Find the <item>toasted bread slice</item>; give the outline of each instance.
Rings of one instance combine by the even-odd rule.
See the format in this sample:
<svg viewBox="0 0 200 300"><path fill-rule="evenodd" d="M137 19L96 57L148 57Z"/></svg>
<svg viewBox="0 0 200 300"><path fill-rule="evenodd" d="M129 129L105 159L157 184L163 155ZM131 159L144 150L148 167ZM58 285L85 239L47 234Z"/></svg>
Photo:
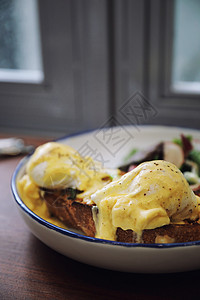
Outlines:
<svg viewBox="0 0 200 300"><path fill-rule="evenodd" d="M197 222L187 223L183 224L173 224L162 226L163 227L147 230L143 230L141 237L138 238L137 234L131 230L122 230L121 228L117 228L117 240L123 242L129 243L133 243L138 242L147 244L162 243L181 243L195 241L200 240L200 224Z"/></svg>
<svg viewBox="0 0 200 300"><path fill-rule="evenodd" d="M92 213L92 209L93 205L84 204L81 199L77 199L73 200L68 198L68 194L66 192L63 196L60 192L53 192L46 191L43 196L45 200L50 213L56 217L69 227L75 229L80 230L88 236L94 237L96 231Z"/></svg>
<svg viewBox="0 0 200 300"><path fill-rule="evenodd" d="M44 198L50 212L68 226L73 229L81 230L84 234L91 237L95 237L95 232L96 232L92 209L97 206L93 205L89 205L85 203L80 199L69 199L67 193L63 194L59 192L53 192L45 191ZM142 235L138 236L132 229L124 230L120 228L117 228L116 235L116 240L121 242L130 243L134 243L138 242L143 243L148 243L152 244L157 243L178 243L194 241L200 240L200 225L198 221L192 222L185 221L184 224L172 224L163 226L159 228L151 229L147 230L143 230Z"/></svg>

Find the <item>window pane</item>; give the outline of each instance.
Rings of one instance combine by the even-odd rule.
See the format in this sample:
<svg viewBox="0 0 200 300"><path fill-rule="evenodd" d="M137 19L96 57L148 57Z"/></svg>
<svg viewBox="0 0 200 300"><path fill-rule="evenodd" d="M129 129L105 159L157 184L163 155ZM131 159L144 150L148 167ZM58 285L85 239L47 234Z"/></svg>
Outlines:
<svg viewBox="0 0 200 300"><path fill-rule="evenodd" d="M173 53L172 76L172 86L178 89L181 89L187 91L200 91L200 25L200 0L175 0L174 27L174 34Z"/></svg>
<svg viewBox="0 0 200 300"><path fill-rule="evenodd" d="M41 81L43 77L42 66L41 52L40 37L38 17L37 0L0 0L0 26L1 30L0 35L0 81L36 81L34 80Z"/></svg>

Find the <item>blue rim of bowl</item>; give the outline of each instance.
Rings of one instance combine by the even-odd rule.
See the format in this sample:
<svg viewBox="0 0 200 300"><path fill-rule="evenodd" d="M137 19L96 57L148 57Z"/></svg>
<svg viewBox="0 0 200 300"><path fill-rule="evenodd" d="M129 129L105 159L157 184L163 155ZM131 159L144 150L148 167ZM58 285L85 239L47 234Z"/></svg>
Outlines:
<svg viewBox="0 0 200 300"><path fill-rule="evenodd" d="M146 248L158 248L156 249L176 248L192 246L200 246L200 240L196 241L181 243L169 243L161 244L163 243L153 244L131 243L127 243L107 240L91 237L86 236L57 226L43 219L30 210L24 203L20 197L17 190L16 182L19 172L31 155L30 153L20 161L15 170L12 176L11 181L11 187L12 193L16 202L23 211L28 214L31 218L39 223L44 226L61 234L67 235L67 236L99 244L118 246L132 248L139 248L137 247ZM73 137L79 136L96 131L96 128L91 130L87 130L80 132L64 136L54 141L58 141L56 142L69 139ZM180 129L180 127L162 126L163 127ZM150 126L144 125L143 127L148 127ZM154 125L151 127L159 127ZM132 125L127 125L130 126Z"/></svg>

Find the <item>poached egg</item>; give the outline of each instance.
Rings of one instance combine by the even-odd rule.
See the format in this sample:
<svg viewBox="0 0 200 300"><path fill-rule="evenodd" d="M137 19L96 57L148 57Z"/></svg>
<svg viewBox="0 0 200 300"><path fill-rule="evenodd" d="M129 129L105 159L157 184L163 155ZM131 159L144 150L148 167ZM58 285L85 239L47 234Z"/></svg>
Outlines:
<svg viewBox="0 0 200 300"><path fill-rule="evenodd" d="M119 169L105 169L100 162L95 161L90 157L82 157L78 151L67 145L55 142L50 142L38 147L28 162L26 169L26 171L30 179L40 188L53 189L61 189L72 188L77 189L82 192L77 196L89 201L90 195L102 187L120 174Z"/></svg>

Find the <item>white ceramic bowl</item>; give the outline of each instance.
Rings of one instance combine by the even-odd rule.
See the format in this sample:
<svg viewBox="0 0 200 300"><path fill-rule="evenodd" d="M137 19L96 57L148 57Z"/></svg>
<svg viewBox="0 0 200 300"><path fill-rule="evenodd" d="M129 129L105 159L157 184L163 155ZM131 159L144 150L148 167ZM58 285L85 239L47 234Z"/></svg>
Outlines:
<svg viewBox="0 0 200 300"><path fill-rule="evenodd" d="M60 228L48 222L34 214L23 202L18 193L16 185L17 180L24 174L26 163L30 157L26 157L18 165L13 175L11 185L13 194L20 214L31 231L37 238L56 251L78 261L95 266L108 269L128 272L147 273L160 273L179 272L200 269L200 241L174 244L141 244L125 243L110 241L88 237L70 230ZM116 146L116 134L112 145L107 143L111 143L111 134L109 135L110 128L104 128L93 131L71 136L58 141L70 145L78 150L83 150L86 144L90 146L90 149L96 150L94 157L98 154L107 166L114 167L123 163L123 157L133 148L137 147L142 148L156 143L162 140L169 140L180 135L180 133L191 134L196 139L200 139L200 131L170 127L148 126L139 127L129 126L114 128L118 137L118 141L121 141L121 145ZM104 140L109 136L109 140Z"/></svg>

